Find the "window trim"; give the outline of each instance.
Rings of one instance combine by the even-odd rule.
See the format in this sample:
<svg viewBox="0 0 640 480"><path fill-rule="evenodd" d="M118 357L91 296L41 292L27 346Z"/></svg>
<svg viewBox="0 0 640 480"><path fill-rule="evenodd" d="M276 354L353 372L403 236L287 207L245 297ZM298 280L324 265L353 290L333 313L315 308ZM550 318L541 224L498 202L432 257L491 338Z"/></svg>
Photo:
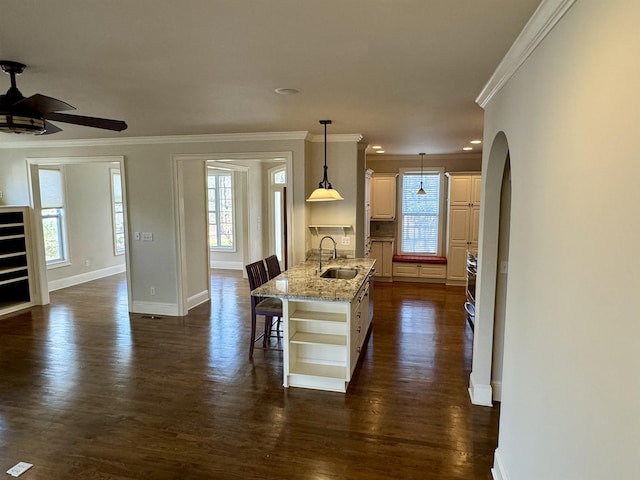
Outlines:
<svg viewBox="0 0 640 480"><path fill-rule="evenodd" d="M215 166L207 166L207 179L206 183L207 189L207 206L206 210L207 214L207 241L210 251L215 252L225 252L232 253L237 251L236 220L236 178L234 170ZM232 229L232 247L216 247L210 245L210 224L209 219L210 211L208 206L209 190L210 190L208 180L210 175L215 175L215 173L229 175L231 179L231 207ZM219 224L219 209L215 214Z"/></svg>
<svg viewBox="0 0 640 480"><path fill-rule="evenodd" d="M397 242L398 247L397 250L399 254L412 255L437 256L443 256L445 241L445 229L446 195L445 190L446 186L445 171L444 167L429 167L423 170L423 175L430 175L437 174L439 177L439 191L438 214L438 232L437 249L436 253L407 252L403 250L402 237L403 209L404 176L408 174L411 175L420 174L420 169L416 167L411 168L399 168L399 186L397 195L398 215Z"/></svg>

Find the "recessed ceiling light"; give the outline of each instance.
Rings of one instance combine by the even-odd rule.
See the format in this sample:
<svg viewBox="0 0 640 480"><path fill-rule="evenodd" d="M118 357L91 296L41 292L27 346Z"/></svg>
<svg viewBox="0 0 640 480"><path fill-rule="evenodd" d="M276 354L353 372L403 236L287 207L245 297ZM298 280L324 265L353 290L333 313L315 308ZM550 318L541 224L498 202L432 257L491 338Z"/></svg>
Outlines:
<svg viewBox="0 0 640 480"><path fill-rule="evenodd" d="M386 152L383 150L376 150L376 154L382 154Z"/></svg>
<svg viewBox="0 0 640 480"><path fill-rule="evenodd" d="M472 144L480 144L483 142L480 140L473 140L469 142Z"/></svg>
<svg viewBox="0 0 640 480"><path fill-rule="evenodd" d="M301 91L300 90L296 88L278 88L274 90L277 94L284 95L288 95L297 94Z"/></svg>
<svg viewBox="0 0 640 480"><path fill-rule="evenodd" d="M371 148L375 150L383 149L382 148L382 146L378 145L373 145Z"/></svg>
<svg viewBox="0 0 640 480"><path fill-rule="evenodd" d="M471 147L463 147L464 152L465 151L470 151L474 149Z"/></svg>

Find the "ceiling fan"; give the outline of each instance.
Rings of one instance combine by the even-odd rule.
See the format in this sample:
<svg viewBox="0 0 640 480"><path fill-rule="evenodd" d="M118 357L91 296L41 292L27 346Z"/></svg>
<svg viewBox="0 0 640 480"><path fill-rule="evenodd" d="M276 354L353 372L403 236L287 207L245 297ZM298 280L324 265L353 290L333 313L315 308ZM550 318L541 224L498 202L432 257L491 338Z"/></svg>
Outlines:
<svg viewBox="0 0 640 480"><path fill-rule="evenodd" d="M11 133L29 133L37 135L53 134L63 130L49 122L53 121L116 131L122 131L128 127L124 121L59 113L60 111L75 110L74 107L60 100L40 94L35 94L29 97L24 97L17 87L15 77L23 72L26 66L17 62L0 60L0 68L11 77L11 86L5 95L0 95L0 132Z"/></svg>

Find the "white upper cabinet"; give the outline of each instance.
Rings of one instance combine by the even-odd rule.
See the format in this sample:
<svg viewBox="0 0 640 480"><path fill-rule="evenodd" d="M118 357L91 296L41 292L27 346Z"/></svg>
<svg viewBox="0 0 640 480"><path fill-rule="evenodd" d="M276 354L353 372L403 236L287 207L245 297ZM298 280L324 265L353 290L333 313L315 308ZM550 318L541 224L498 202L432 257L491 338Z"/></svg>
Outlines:
<svg viewBox="0 0 640 480"><path fill-rule="evenodd" d="M396 180L397 174L373 174L371 181L371 220L394 220L396 215Z"/></svg>

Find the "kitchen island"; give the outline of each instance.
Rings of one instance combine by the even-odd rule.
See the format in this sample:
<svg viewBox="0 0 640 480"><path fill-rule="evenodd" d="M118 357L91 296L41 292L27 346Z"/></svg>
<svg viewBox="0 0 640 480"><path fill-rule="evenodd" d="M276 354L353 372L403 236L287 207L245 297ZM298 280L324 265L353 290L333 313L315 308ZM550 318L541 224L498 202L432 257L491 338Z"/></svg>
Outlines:
<svg viewBox="0 0 640 480"><path fill-rule="evenodd" d="M344 392L347 388L370 328L373 313L372 290L373 259L333 259L318 272L318 262L307 261L293 267L254 290L250 293L255 296L280 298L283 302L284 352L283 385L297 387ZM340 277L354 275L353 278L323 278L327 273Z"/></svg>

